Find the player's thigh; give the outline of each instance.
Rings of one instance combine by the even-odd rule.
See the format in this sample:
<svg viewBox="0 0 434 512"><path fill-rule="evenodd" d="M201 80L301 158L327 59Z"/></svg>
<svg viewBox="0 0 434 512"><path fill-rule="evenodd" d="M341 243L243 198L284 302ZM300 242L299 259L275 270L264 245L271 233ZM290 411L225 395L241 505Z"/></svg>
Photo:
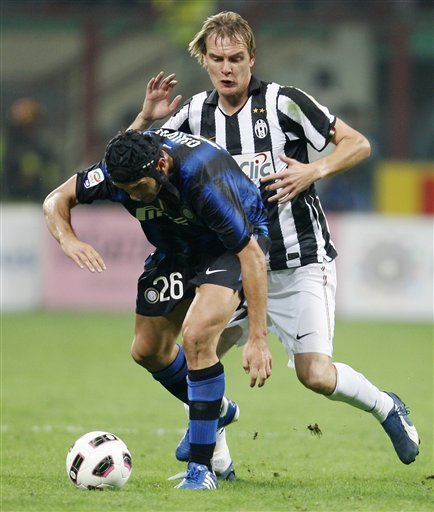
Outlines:
<svg viewBox="0 0 434 512"><path fill-rule="evenodd" d="M221 333L234 312L240 304L242 291L241 268L239 258L234 254L228 251L216 255L206 254L202 256L195 269L196 273L191 282L196 285L195 297L186 319L183 331L189 338L201 339L205 336L214 338Z"/></svg>
<svg viewBox="0 0 434 512"><path fill-rule="evenodd" d="M286 271L270 272L269 289L268 313L272 326L271 330L277 335L292 359L294 354L311 352L332 356L333 346L336 280L335 263L312 264Z"/></svg>
<svg viewBox="0 0 434 512"><path fill-rule="evenodd" d="M188 311L182 328L184 344L207 344L211 349L215 351L219 337L239 304L240 300L240 295L239 291L228 287L211 284L205 284L197 288L195 296Z"/></svg>
<svg viewBox="0 0 434 512"><path fill-rule="evenodd" d="M134 337L131 352L134 360L151 371L158 371L167 366L171 363L176 355L176 351L175 347L186 312L192 300L186 300L180 302L172 311L163 316L145 316L137 314L135 321Z"/></svg>
<svg viewBox="0 0 434 512"><path fill-rule="evenodd" d="M294 331L294 325L297 311L293 304L295 305L295 294L292 283L293 269L287 269L278 271L269 271L267 275L268 284L267 325L267 331L277 335L282 342L286 334ZM232 345L242 346L247 342L248 336L249 322L248 307L244 301L235 312L231 318L219 344L222 351L226 350Z"/></svg>
<svg viewBox="0 0 434 512"><path fill-rule="evenodd" d="M142 347L143 351L148 350L153 352L164 351L164 347L177 339L180 333L182 324L187 311L191 303L190 298L177 304L171 312L161 316L147 316L136 314L134 333L135 341Z"/></svg>

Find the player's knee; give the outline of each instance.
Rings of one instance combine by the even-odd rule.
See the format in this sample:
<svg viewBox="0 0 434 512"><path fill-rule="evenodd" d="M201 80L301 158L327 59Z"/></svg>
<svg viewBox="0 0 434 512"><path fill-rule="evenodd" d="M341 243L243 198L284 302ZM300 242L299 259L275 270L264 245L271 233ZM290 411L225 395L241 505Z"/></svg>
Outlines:
<svg viewBox="0 0 434 512"><path fill-rule="evenodd" d="M146 362L153 358L153 354L149 347L145 344L141 343L135 337L131 347L131 356L136 363L142 366L146 367Z"/></svg>
<svg viewBox="0 0 434 512"><path fill-rule="evenodd" d="M210 346L210 341L215 335L209 327L209 326L197 323L191 323L187 322L183 327L182 331L183 347L188 362L195 364L200 359L205 356L205 357L209 356Z"/></svg>
<svg viewBox="0 0 434 512"><path fill-rule="evenodd" d="M166 347L162 342L160 346L158 346L154 343L149 342L147 339L141 336L135 336L131 348L131 356L135 362L146 369L151 372L158 371L169 365L173 357L172 358L173 347Z"/></svg>
<svg viewBox="0 0 434 512"><path fill-rule="evenodd" d="M203 335L197 327L190 324L184 324L182 331L182 337L184 350L188 359L188 354L192 354L200 350L203 340Z"/></svg>
<svg viewBox="0 0 434 512"><path fill-rule="evenodd" d="M331 385L327 370L321 365L309 365L311 366L305 367L301 370L297 369L297 376L300 382L307 388L317 393L322 394L329 394L333 391L334 387Z"/></svg>

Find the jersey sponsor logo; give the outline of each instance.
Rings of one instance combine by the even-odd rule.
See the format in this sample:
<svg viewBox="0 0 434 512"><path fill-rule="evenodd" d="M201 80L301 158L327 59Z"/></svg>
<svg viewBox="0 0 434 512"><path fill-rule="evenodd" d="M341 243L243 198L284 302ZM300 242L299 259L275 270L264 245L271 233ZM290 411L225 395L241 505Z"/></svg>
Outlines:
<svg viewBox="0 0 434 512"><path fill-rule="evenodd" d="M206 275L210 275L215 273L224 272L228 270L226 269L221 269L211 270L208 268L205 273Z"/></svg>
<svg viewBox="0 0 434 512"><path fill-rule="evenodd" d="M153 220L162 216L163 214L162 210L159 209L154 206L145 206L147 207L137 208L136 211L135 217L140 221L148 221Z"/></svg>
<svg viewBox="0 0 434 512"><path fill-rule="evenodd" d="M260 178L267 176L273 173L274 169L271 153L270 151L253 154L232 155L234 159L235 159L243 173L253 181L259 182Z"/></svg>
<svg viewBox="0 0 434 512"><path fill-rule="evenodd" d="M255 123L254 128L255 133L258 138L262 139L266 137L268 133L268 127L266 122L262 119L258 119Z"/></svg>
<svg viewBox="0 0 434 512"><path fill-rule="evenodd" d="M87 176L84 182L84 187L87 189L91 188L101 183L105 178L103 172L100 168L99 168L91 170L87 174Z"/></svg>
<svg viewBox="0 0 434 512"><path fill-rule="evenodd" d="M163 215L167 217L172 221L177 224L184 225L188 225L188 219L182 216L176 218L168 214L165 210L164 203L160 200L158 200L159 206L150 205L136 209L135 217L140 221L151 221L159 218L163 216Z"/></svg>

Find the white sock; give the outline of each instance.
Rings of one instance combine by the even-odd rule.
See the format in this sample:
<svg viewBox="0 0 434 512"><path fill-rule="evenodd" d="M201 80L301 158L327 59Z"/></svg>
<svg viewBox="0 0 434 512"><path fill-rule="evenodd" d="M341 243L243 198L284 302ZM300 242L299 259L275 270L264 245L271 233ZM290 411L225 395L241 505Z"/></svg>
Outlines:
<svg viewBox="0 0 434 512"><path fill-rule="evenodd" d="M344 402L357 408L373 414L375 418L382 423L386 418L391 409L395 406L391 397L384 392L381 391L362 375L346 364L340 363L333 363L336 369L337 375L337 382L336 387L332 394L327 397L332 400Z"/></svg>
<svg viewBox="0 0 434 512"><path fill-rule="evenodd" d="M232 462L228 446L226 440L226 432L224 428L217 431L216 441L216 445L214 450L213 455L212 463L214 472L218 474L223 473L229 466Z"/></svg>

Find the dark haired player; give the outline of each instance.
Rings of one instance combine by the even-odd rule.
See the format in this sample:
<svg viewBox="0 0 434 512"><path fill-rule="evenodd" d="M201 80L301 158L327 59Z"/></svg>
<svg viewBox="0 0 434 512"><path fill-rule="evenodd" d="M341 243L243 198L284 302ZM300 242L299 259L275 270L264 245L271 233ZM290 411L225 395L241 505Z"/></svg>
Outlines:
<svg viewBox="0 0 434 512"><path fill-rule="evenodd" d="M44 203L44 212L49 230L67 255L80 267L100 272L106 269L103 259L93 247L81 241L74 232L71 223L71 209L79 203L91 203L97 200L108 200L120 203L138 220L148 240L157 248L146 260L144 272L138 279L135 332L131 356L171 393L189 406L190 427L189 438L191 451L186 476L177 487L183 489L216 489L217 482L212 463L221 406L225 386L224 369L216 354L217 343L223 330L240 303L242 289L252 314L248 341L243 353L243 367L250 376L250 384L262 386L271 373L271 358L266 339L266 269L264 252L268 247L267 217L257 188L239 169L236 163L224 149L203 139L172 130L159 130L152 132L128 131L117 136L108 143L104 160L78 173L48 195ZM183 339L182 346L175 344L180 331Z"/></svg>

